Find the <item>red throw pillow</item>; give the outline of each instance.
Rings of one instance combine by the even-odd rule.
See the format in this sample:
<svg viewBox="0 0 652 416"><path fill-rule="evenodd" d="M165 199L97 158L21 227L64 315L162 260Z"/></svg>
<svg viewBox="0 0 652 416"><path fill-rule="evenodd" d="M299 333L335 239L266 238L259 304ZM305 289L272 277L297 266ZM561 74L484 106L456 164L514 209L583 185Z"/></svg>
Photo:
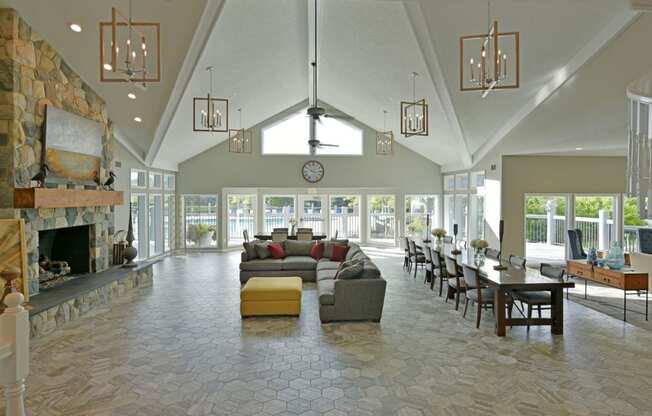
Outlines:
<svg viewBox="0 0 652 416"><path fill-rule="evenodd" d="M274 259L281 259L285 257L286 257L282 244L278 243L273 243L268 245L268 249Z"/></svg>
<svg viewBox="0 0 652 416"><path fill-rule="evenodd" d="M340 262L344 261L349 248L347 245L333 245L332 248L332 253L330 259L332 261L336 261Z"/></svg>
<svg viewBox="0 0 652 416"><path fill-rule="evenodd" d="M319 243L315 244L311 247L310 256L317 260L321 259L323 257L324 253L325 246L324 243Z"/></svg>

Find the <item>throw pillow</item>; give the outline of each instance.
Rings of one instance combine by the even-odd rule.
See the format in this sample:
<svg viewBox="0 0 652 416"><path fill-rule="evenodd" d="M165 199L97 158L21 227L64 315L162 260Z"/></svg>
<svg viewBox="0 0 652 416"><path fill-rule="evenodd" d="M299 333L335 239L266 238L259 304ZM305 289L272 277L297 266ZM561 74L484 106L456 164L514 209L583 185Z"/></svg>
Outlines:
<svg viewBox="0 0 652 416"><path fill-rule="evenodd" d="M273 243L268 246L268 248L272 257L275 259L281 259L285 257L285 254L282 243Z"/></svg>
<svg viewBox="0 0 652 416"><path fill-rule="evenodd" d="M268 247L268 243L258 243L254 245L257 255L257 257L261 259L265 259L271 257L271 253Z"/></svg>
<svg viewBox="0 0 652 416"><path fill-rule="evenodd" d="M317 243L319 244L315 244L311 247L310 256L317 260L321 259L324 255L324 244L322 243Z"/></svg>
<svg viewBox="0 0 652 416"><path fill-rule="evenodd" d="M287 256L310 256L313 245L313 241L303 241L287 240L283 242L283 247L285 252Z"/></svg>
<svg viewBox="0 0 652 416"><path fill-rule="evenodd" d="M330 241L326 241L324 244L324 253L323 257L330 258L332 254L332 248L335 246L347 246L348 248L348 244L344 243Z"/></svg>
<svg viewBox="0 0 652 416"><path fill-rule="evenodd" d="M344 280L349 279L353 279L361 277L363 270L363 262L355 262L346 267L341 268L337 273L335 278Z"/></svg>
<svg viewBox="0 0 652 416"><path fill-rule="evenodd" d="M256 259L258 257L257 252L255 248L255 242L244 242L243 245L245 251L247 255L247 259L250 260Z"/></svg>
<svg viewBox="0 0 652 416"><path fill-rule="evenodd" d="M332 248L332 252L330 258L331 261L336 261L340 262L344 261L349 248L348 246L344 245L334 245Z"/></svg>

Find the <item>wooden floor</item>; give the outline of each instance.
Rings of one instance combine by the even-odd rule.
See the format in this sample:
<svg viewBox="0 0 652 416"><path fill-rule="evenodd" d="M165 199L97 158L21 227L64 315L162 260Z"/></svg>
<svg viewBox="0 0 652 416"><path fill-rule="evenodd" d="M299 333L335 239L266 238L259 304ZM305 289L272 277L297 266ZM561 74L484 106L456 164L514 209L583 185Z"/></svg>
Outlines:
<svg viewBox="0 0 652 416"><path fill-rule="evenodd" d="M142 289L108 308L33 342L31 375L27 382L27 404L29 415L157 415L402 415L652 415L652 333L570 301L566 305L566 327L564 336L552 336L547 328L513 328L504 339L494 336L492 316L483 319L480 331L475 329L473 312L465 318L423 285L421 273L417 281L401 270L402 254L394 250L367 250L378 263L389 283L382 323L319 324L315 284L305 284L301 318L256 318L242 321L239 316L238 253L209 253L167 258L155 266L154 288Z"/></svg>

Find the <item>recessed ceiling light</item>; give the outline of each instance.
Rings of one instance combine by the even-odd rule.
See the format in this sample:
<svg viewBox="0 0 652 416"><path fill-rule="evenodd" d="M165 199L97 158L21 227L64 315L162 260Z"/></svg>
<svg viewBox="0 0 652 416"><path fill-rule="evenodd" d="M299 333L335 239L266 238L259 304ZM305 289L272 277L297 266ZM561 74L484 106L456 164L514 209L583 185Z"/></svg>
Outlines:
<svg viewBox="0 0 652 416"><path fill-rule="evenodd" d="M70 29L75 32L78 33L82 31L82 27L78 24L76 23L71 23L69 26Z"/></svg>
<svg viewBox="0 0 652 416"><path fill-rule="evenodd" d="M581 147L576 147L575 149L576 151L580 151L584 149Z"/></svg>
<svg viewBox="0 0 652 416"><path fill-rule="evenodd" d="M111 71L112 70L112 66L110 64L106 63L103 66L104 69L108 71Z"/></svg>
<svg viewBox="0 0 652 416"><path fill-rule="evenodd" d="M136 99L136 95L133 93L128 93L128 98L133 99L131 100L135 100Z"/></svg>
<svg viewBox="0 0 652 416"><path fill-rule="evenodd" d="M135 118L134 116L134 121L139 123L143 121L142 120L140 117L136 116Z"/></svg>

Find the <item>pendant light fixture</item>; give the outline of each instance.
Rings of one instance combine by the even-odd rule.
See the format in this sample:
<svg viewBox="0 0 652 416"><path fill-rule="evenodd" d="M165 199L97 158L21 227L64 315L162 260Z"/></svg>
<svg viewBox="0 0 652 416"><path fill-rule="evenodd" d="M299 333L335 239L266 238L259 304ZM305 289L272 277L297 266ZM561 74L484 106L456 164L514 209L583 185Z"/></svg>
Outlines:
<svg viewBox="0 0 652 416"><path fill-rule="evenodd" d="M400 105L401 127L401 133L404 137L419 136L428 136L428 105L425 99L417 100L416 97L416 78L420 75L416 72L412 72L412 101L401 101Z"/></svg>
<svg viewBox="0 0 652 416"><path fill-rule="evenodd" d="M228 99L213 97L213 66L209 66L205 69L209 74L209 89L206 97L197 97L193 98L193 131L204 132L229 132L229 104Z"/></svg>
<svg viewBox="0 0 652 416"><path fill-rule="evenodd" d="M114 6L111 10L111 22L100 22L100 82L132 82L144 89L148 82L159 82L161 78L160 43L160 24L153 22L138 22L133 20L132 9L132 0L129 0L129 8L127 17Z"/></svg>
<svg viewBox="0 0 652 416"><path fill-rule="evenodd" d="M229 151L233 153L252 153L252 149L253 133L250 129L246 129L243 127L242 116L242 109L238 108L237 110L239 114L239 121L240 129L229 129Z"/></svg>
<svg viewBox="0 0 652 416"><path fill-rule="evenodd" d="M488 32L483 34L460 36L460 91L481 91L484 99L492 90L520 88L520 32L499 33L497 20L491 21L491 5L488 0L487 7L487 18Z"/></svg>
<svg viewBox="0 0 652 416"><path fill-rule="evenodd" d="M383 110L383 131L376 131L376 154L385 156L393 154L393 148L394 136L392 131L387 131L386 124L387 110Z"/></svg>

